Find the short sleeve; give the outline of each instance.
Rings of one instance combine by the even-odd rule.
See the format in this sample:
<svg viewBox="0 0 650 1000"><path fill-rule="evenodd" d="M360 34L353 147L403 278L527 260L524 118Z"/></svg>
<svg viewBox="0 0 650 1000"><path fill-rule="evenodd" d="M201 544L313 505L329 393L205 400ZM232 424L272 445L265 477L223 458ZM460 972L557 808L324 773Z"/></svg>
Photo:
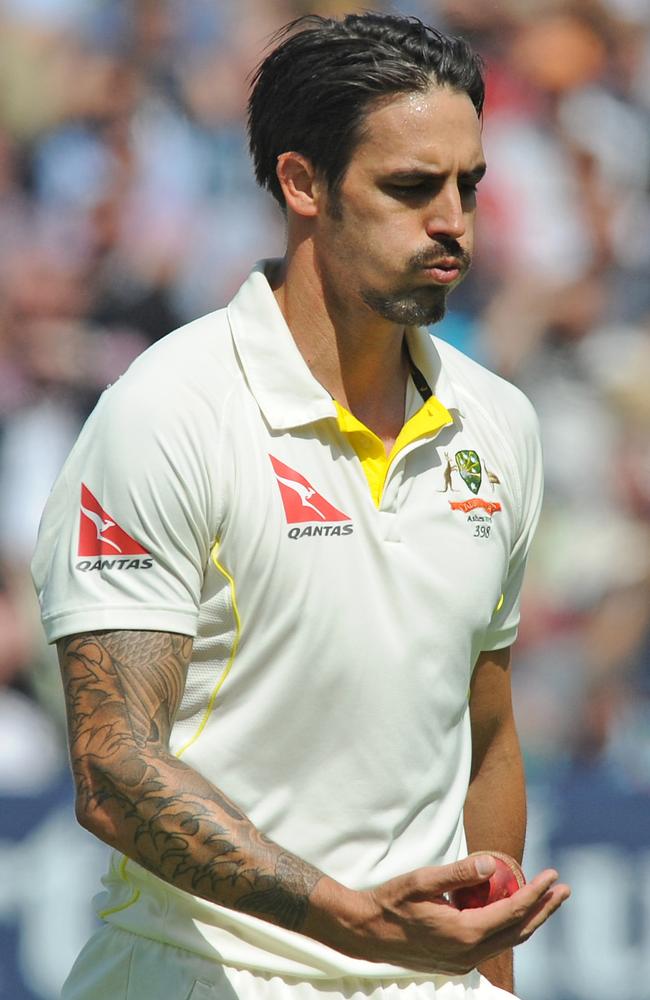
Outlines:
<svg viewBox="0 0 650 1000"><path fill-rule="evenodd" d="M143 380L126 376L105 392L87 422L52 491L42 518L32 571L41 606L43 623L48 641L81 631L107 629L145 629L195 635L205 568L217 528L212 469L216 464L217 436L214 413L202 398L194 398L186 387L181 398L159 385L142 392ZM214 462L206 453L206 440L214 453Z"/></svg>
<svg viewBox="0 0 650 1000"><path fill-rule="evenodd" d="M527 560L541 511L543 495L543 464L538 420L532 406L523 394L518 394L518 410L510 428L513 438L519 494L518 528L511 551L501 596L485 635L483 650L487 651L505 648L513 643L517 636L520 617L521 594Z"/></svg>

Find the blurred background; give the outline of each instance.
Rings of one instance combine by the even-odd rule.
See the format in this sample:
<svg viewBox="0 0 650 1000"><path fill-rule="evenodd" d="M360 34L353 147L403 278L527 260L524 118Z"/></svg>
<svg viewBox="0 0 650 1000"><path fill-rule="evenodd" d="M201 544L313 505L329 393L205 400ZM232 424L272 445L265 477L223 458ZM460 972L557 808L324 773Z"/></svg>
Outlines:
<svg viewBox="0 0 650 1000"><path fill-rule="evenodd" d="M518 991L525 1000L650 1000L650 0L409 0L375 3L372 9L404 12L469 38L487 60L488 94L484 130L489 172L481 188L477 263L436 332L527 391L540 414L548 486L543 518L530 564L515 671L515 695L530 784L529 872L552 863L573 886L573 899L549 925L517 953ZM42 639L28 568L42 506L60 466L97 396L144 348L183 322L226 303L257 259L283 251L283 223L269 196L257 192L247 154L244 115L248 77L275 27L304 12L339 14L365 5L299 0L0 0L0 885L0 999L52 999L93 923L91 901L105 863L105 849L75 825L65 751L62 704L55 658Z"/></svg>

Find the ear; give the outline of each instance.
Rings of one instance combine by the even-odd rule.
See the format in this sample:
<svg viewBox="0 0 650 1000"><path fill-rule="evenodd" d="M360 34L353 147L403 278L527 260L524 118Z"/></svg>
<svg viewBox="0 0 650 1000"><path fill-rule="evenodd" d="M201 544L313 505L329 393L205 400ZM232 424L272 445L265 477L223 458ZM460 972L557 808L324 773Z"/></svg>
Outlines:
<svg viewBox="0 0 650 1000"><path fill-rule="evenodd" d="M318 216L319 210L320 185L316 179L313 167L309 159L294 151L288 151L279 155L277 160L276 173L281 186L287 207L296 214L305 218Z"/></svg>

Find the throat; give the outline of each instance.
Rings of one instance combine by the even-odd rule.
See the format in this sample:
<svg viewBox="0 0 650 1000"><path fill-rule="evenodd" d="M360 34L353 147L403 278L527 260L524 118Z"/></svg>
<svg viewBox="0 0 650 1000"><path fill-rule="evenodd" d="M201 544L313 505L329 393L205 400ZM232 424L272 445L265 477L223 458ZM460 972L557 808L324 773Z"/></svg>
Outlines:
<svg viewBox="0 0 650 1000"><path fill-rule="evenodd" d="M341 409L345 409L359 425L359 430L366 428L383 446L386 456L390 454L405 423L405 414L404 393L402 393L401 401L391 407L374 405L364 406L346 406L344 402L338 404Z"/></svg>
<svg viewBox="0 0 650 1000"><path fill-rule="evenodd" d="M355 372L356 378L348 372L342 371L339 392L332 394L337 403L348 411L362 425L369 430L383 443L386 454L390 453L405 422L406 398L410 367L410 359L404 345L400 356L390 364L368 364L369 359Z"/></svg>

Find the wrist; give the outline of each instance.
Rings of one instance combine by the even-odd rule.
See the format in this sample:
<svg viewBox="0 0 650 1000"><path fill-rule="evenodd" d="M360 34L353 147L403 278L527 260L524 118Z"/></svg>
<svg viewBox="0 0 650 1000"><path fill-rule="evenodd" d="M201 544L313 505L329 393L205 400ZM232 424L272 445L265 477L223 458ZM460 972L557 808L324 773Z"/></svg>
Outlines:
<svg viewBox="0 0 650 1000"><path fill-rule="evenodd" d="M310 896L309 912L302 929L302 933L350 957L365 958L363 947L364 930L377 908L371 893L353 890L327 876L323 876L314 888Z"/></svg>
<svg viewBox="0 0 650 1000"><path fill-rule="evenodd" d="M495 986L507 992L512 993L514 989L513 958L513 950L509 949L499 955L487 960L479 965L479 972Z"/></svg>

